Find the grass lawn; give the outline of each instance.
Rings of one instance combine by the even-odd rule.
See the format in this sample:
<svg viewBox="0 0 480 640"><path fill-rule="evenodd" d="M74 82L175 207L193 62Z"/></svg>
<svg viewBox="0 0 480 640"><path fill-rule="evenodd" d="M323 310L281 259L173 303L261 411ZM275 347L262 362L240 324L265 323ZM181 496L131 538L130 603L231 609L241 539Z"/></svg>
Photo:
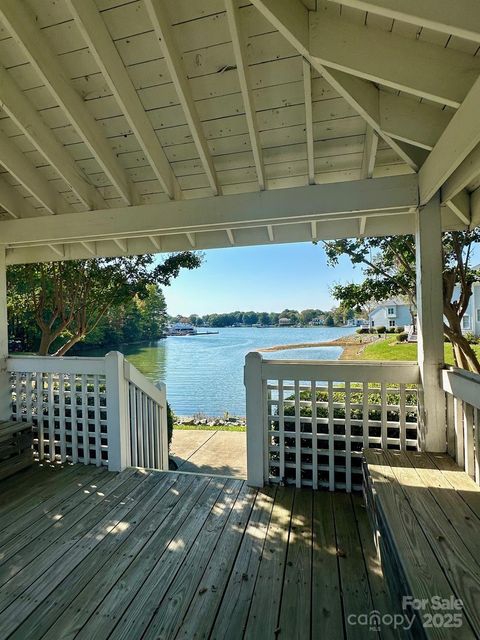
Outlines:
<svg viewBox="0 0 480 640"><path fill-rule="evenodd" d="M245 426L239 425L218 425L212 426L201 424L203 425L193 425L179 424L175 424L174 427L175 430L198 430L221 431L225 431L242 432L246 431Z"/></svg>
<svg viewBox="0 0 480 640"><path fill-rule="evenodd" d="M371 344L366 346L364 350L355 359L370 360L401 361L417 361L417 345L414 343L396 343L396 337L393 336L386 339L381 339ZM446 342L444 346L445 358L445 362L450 365L454 364L452 345ZM480 345L472 345L477 355L480 356Z"/></svg>

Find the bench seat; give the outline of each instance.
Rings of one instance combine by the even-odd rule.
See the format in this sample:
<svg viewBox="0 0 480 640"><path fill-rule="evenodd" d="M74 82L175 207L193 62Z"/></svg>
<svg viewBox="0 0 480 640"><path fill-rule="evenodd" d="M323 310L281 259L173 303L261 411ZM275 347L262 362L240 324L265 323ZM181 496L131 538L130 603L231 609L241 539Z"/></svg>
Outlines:
<svg viewBox="0 0 480 640"><path fill-rule="evenodd" d="M459 639L480 638L480 489L471 479L448 455L415 452L369 449L364 451L363 468L365 498L384 570L392 597L414 622L409 634L413 638L452 638ZM456 628L456 620L448 614L460 613L462 627Z"/></svg>

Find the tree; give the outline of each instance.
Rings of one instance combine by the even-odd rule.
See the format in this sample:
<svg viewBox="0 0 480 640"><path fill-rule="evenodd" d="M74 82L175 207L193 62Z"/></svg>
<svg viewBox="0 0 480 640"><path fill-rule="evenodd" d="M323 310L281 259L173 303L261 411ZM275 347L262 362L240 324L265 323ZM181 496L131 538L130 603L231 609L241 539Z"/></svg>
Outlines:
<svg viewBox="0 0 480 640"><path fill-rule="evenodd" d="M372 300L379 301L393 297L404 297L410 304L414 316L416 305L415 243L413 236L391 236L380 238L363 238L324 242L329 266L336 266L341 255L348 255L353 265L362 265L365 278L361 284L351 283L344 285L338 284L333 287L332 294L341 302L344 307L358 310L370 304ZM480 364L474 350L462 333L462 320L467 310L472 294L472 284L480 279L480 273L471 264L473 246L480 241L480 229L473 230L448 232L443 233L443 283L444 333L452 343L456 365L462 368L480 373ZM454 292L457 284L459 289L459 296Z"/></svg>
<svg viewBox="0 0 480 640"><path fill-rule="evenodd" d="M97 327L108 311L126 304L135 299L148 301L151 286L167 286L179 273L182 268L191 269L196 268L201 264L202 256L191 251L169 255L162 264L155 264L155 256L148 255L114 258L99 258L88 260L21 265L8 268L8 281L10 305L13 314L22 309L28 309L39 327L41 335L38 350L39 355L49 355L52 346L56 346L53 355L63 355ZM137 311L132 308L131 312L138 317Z"/></svg>

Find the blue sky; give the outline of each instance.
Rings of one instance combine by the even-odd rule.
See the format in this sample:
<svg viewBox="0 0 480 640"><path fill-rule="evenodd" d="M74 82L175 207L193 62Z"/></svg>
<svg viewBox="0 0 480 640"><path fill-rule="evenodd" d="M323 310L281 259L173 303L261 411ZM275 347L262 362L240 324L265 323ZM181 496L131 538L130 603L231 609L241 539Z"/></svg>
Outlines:
<svg viewBox="0 0 480 640"><path fill-rule="evenodd" d="M361 280L360 268L353 269L349 260L344 258L336 269L327 266L323 246L309 243L293 244L206 250L204 263L199 269L189 272L185 271L168 287L164 289L168 310L171 315L196 313L200 315L238 310L280 311L286 308L300 309L313 308L329 309L334 303L329 291L332 284Z"/></svg>

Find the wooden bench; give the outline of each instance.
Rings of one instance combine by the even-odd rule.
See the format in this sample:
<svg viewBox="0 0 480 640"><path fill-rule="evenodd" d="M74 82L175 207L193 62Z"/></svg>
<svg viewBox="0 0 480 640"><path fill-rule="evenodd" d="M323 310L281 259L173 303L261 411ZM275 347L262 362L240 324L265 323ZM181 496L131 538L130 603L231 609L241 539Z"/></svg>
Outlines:
<svg viewBox="0 0 480 640"><path fill-rule="evenodd" d="M32 443L33 439L32 424L27 422L4 421L0 423L0 480L10 476L19 471L29 466L33 463L33 454Z"/></svg>
<svg viewBox="0 0 480 640"><path fill-rule="evenodd" d="M429 454L417 452L402 452L371 449L364 451L364 490L367 507L376 535L377 545L392 598L405 608L405 613L414 621L409 638L444 638L467 639L480 638L480 489L462 469L446 454ZM453 614L460 614L462 625L456 629L456 620ZM462 607L456 610L452 597L462 601ZM439 610L438 605L446 605L449 600L449 608ZM412 598L425 603L412 602Z"/></svg>

